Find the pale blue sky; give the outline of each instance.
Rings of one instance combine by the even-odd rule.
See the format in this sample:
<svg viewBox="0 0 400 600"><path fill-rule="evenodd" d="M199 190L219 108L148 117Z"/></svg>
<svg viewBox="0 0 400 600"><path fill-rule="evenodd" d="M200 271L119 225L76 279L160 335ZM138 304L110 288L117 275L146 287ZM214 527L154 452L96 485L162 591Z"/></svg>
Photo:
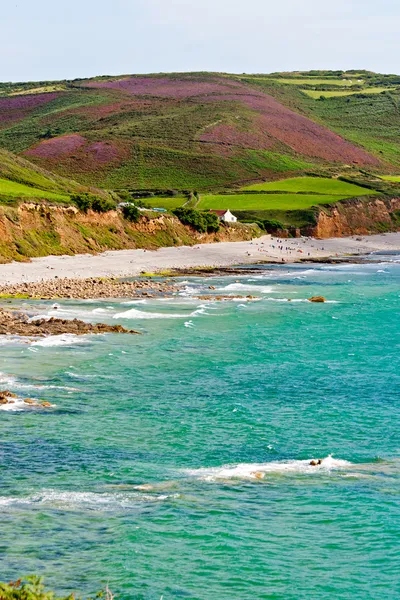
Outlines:
<svg viewBox="0 0 400 600"><path fill-rule="evenodd" d="M400 4L397 0L113 0L5 0L2 9L0 47L0 81L18 81L83 77L104 74L113 74L203 70L248 73L287 70L364 68L381 72L400 73Z"/></svg>

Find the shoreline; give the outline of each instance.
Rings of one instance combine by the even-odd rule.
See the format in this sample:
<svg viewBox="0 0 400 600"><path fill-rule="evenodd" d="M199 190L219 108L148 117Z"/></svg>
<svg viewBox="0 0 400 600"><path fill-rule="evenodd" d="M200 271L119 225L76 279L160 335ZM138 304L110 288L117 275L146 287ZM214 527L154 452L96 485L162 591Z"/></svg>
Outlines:
<svg viewBox="0 0 400 600"><path fill-rule="evenodd" d="M60 279L82 280L92 278L121 278L135 277L150 273L160 273L177 270L183 273L192 269L221 268L257 263L288 264L308 261L327 261L344 258L350 262L358 256L380 251L394 252L400 250L400 232L365 236L355 236L320 240L312 238L295 238L279 240L270 236L265 236L248 241L236 242L222 242L192 246L182 246L166 247L153 251L140 249L107 251L98 255L49 256L33 259L28 263L13 262L0 265L0 292L4 292L7 286L51 281L55 283Z"/></svg>

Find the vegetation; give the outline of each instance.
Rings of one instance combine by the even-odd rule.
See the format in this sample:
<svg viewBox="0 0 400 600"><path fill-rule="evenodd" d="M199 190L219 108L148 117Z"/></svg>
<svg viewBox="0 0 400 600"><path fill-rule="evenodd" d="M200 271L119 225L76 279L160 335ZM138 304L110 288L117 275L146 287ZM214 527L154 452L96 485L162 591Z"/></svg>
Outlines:
<svg viewBox="0 0 400 600"><path fill-rule="evenodd" d="M67 596L59 596L54 592L46 589L41 578L34 576L30 576L23 580L7 583L0 583L0 600L78 600L74 594L71 594ZM97 593L95 598L103 598L106 600L112 600L114 596L108 589L108 586L105 591Z"/></svg>
<svg viewBox="0 0 400 600"><path fill-rule="evenodd" d="M198 208L202 210L213 209L229 209L233 211L242 210L295 210L307 208L317 205L334 203L349 196L327 194L323 195L315 194L278 193L274 194L256 193L238 194L210 195L204 195L199 203Z"/></svg>
<svg viewBox="0 0 400 600"><path fill-rule="evenodd" d="M370 87L363 90L333 90L316 90L302 89L302 92L314 99L340 97L348 96L358 94L358 95L367 94L379 94L388 90L388 88L382 87Z"/></svg>
<svg viewBox="0 0 400 600"><path fill-rule="evenodd" d="M69 202L69 196L48 191L32 187L12 181L0 178L0 202L3 202L7 199L16 199L18 198L32 200L32 199L43 200L51 200L54 202Z"/></svg>
<svg viewBox="0 0 400 600"><path fill-rule="evenodd" d="M121 89L116 77L100 77L84 81L34 82L0 85L0 146L27 157L37 165L70 177L84 185L113 189L182 190L197 189L201 192L229 187L258 179L267 179L277 173L301 175L311 171L322 174L331 167L346 164L362 166L367 158L360 151L363 146L374 156L394 165L400 164L400 152L398 136L400 77L367 72L318 71L319 75L312 73L275 73L270 75L174 74L163 76L162 81L167 80L168 92L160 94L160 77L151 76L135 78L135 89ZM341 142L336 138L318 146L318 134L308 136L304 120L297 126L298 113L309 117L311 130L323 126L336 131L355 145L352 151L344 152L339 148ZM263 124L264 117L270 118L272 113L277 121L272 127ZM306 94L318 97L324 94L326 102L317 101ZM271 107L271 95L281 104ZM76 136L76 146L71 145L71 136Z"/></svg>
<svg viewBox="0 0 400 600"><path fill-rule="evenodd" d="M213 213L187 208L176 208L173 212L183 224L191 226L197 231L210 233L219 231L220 227L218 217Z"/></svg>
<svg viewBox="0 0 400 600"><path fill-rule="evenodd" d="M79 194L75 194L71 196L71 201L75 203L76 205L82 212L87 213L89 209L90 209L98 213L105 213L116 209L116 205L114 201L108 198L104 198L88 193L83 193Z"/></svg>
<svg viewBox="0 0 400 600"><path fill-rule="evenodd" d="M140 216L140 212L138 208L133 204L127 204L122 207L122 212L125 219L131 222L138 222Z"/></svg>
<svg viewBox="0 0 400 600"><path fill-rule="evenodd" d="M270 182L265 182L248 186L242 188L243 191L284 191L296 193L312 193L346 196L352 196L365 195L366 191L364 187L337 179L316 177L299 177Z"/></svg>

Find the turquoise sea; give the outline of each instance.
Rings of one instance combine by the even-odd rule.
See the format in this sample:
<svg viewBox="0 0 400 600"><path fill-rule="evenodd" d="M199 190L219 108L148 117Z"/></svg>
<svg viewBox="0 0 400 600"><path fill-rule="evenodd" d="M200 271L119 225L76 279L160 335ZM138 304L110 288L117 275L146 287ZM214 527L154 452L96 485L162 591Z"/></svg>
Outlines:
<svg viewBox="0 0 400 600"><path fill-rule="evenodd" d="M14 579L24 574L39 573L59 592L93 593L108 583L119 599L293 600L326 599L388 600L400 598L400 358L400 263L394 255L380 263L310 266L255 267L251 273L210 279L188 278L174 299L65 301L55 310L50 302L13 302L35 313L122 324L143 331L141 336L114 335L53 338L36 343L10 337L0 344L0 388L52 402L56 407L47 410L27 409L17 402L11 410L0 410L0 580ZM257 295L258 301L231 300L222 302L194 298L204 294ZM308 303L306 298L322 294L330 301L323 304ZM324 458L320 467L309 466L312 458Z"/></svg>

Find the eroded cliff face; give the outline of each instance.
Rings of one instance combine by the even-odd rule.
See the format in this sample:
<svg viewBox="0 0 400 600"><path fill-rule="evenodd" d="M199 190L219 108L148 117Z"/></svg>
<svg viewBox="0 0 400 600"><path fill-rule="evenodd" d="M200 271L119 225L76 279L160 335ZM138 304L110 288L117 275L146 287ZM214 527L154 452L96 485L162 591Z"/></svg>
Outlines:
<svg viewBox="0 0 400 600"><path fill-rule="evenodd" d="M8 262L12 260L28 260L32 257L55 255L85 253L96 253L111 249L145 248L152 249L163 246L188 245L218 241L234 241L247 240L257 235L257 231L250 226L224 227L217 234L200 234L189 227L182 225L178 219L169 215L153 218L149 215L144 214L138 223L131 223L123 219L120 213L116 211L100 214L90 211L86 214L80 212L74 207L62 207L33 204L21 204L18 208L0 207L0 262Z"/></svg>
<svg viewBox="0 0 400 600"><path fill-rule="evenodd" d="M357 234L362 235L387 231L396 231L400 230L400 198L396 197L394 198L370 197L368 198L357 198L341 201L331 206L321 208L317 218L317 223L315 227L311 227L301 233L323 239L333 237L339 237Z"/></svg>

